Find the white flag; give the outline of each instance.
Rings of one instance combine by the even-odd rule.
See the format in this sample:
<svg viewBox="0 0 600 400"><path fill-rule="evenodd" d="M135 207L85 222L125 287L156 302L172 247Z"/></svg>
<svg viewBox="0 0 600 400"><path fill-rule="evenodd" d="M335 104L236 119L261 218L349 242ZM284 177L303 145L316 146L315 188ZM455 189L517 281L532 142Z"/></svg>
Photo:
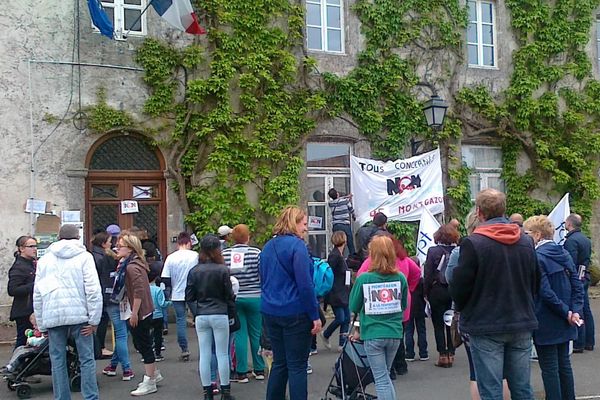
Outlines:
<svg viewBox="0 0 600 400"><path fill-rule="evenodd" d="M434 233L440 228L440 224L431 213L427 207L421 207L422 211L421 216L416 247L417 249L417 255L423 267L426 259L428 249L435 245L433 238Z"/></svg>
<svg viewBox="0 0 600 400"><path fill-rule="evenodd" d="M554 226L555 227L554 238L553 238L556 243L561 245L564 244L566 234L568 233L565 227L565 219L570 215L569 192L563 196L563 197L551 212L548 217Z"/></svg>
<svg viewBox="0 0 600 400"><path fill-rule="evenodd" d="M440 153L439 149L434 150L408 159L401 159L387 162L350 156L353 199L353 204L357 219L360 225L372 220L374 215L378 212L382 212L387 216L389 221L415 221L419 220L422 208L428 208L432 213L437 214L444 211L444 192L443 188Z"/></svg>

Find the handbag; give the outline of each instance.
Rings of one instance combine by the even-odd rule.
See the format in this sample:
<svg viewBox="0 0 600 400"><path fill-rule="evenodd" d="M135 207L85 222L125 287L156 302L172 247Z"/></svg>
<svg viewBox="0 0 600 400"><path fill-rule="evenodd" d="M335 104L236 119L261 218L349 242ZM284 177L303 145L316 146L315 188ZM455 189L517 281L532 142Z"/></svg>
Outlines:
<svg viewBox="0 0 600 400"><path fill-rule="evenodd" d="M232 333L240 329L241 326L235 303L234 301L229 301L227 305L228 316L229 322L229 332Z"/></svg>
<svg viewBox="0 0 600 400"><path fill-rule="evenodd" d="M459 325L460 313L455 311L451 321L450 330L451 338L453 345L455 349L459 347L463 342L462 336L461 335L459 331Z"/></svg>

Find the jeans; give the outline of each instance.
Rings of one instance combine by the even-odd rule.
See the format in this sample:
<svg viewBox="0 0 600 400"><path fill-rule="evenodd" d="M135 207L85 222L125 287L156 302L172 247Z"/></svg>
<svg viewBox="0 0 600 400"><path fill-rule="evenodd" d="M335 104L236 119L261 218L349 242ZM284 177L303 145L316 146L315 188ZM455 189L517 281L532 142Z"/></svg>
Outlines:
<svg viewBox="0 0 600 400"><path fill-rule="evenodd" d="M574 349L582 349L585 347L595 347L595 331L593 315L591 311L588 292L590 281L589 279L584 279L584 298L583 315L584 325L578 328L578 337L574 344Z"/></svg>
<svg viewBox="0 0 600 400"><path fill-rule="evenodd" d="M337 307L333 308L335 318L329 325L323 333L324 338L329 338L338 327L340 328L339 341L339 345L340 347L344 345L346 340L346 335L349 330L350 316L350 312L348 306L341 307Z"/></svg>
<svg viewBox="0 0 600 400"><path fill-rule="evenodd" d="M341 231L342 231L346 234L347 238L347 247L349 254L354 254L355 252L354 241L352 232L351 225L347 224L334 224L332 228L332 232Z"/></svg>
<svg viewBox="0 0 600 400"><path fill-rule="evenodd" d="M451 309L452 301L447 287L440 285L434 285L429 294L429 299L431 307L431 318L434 328L434 332L438 354L454 354L454 349L451 334L450 327L445 324L443 317L445 311Z"/></svg>
<svg viewBox="0 0 600 400"><path fill-rule="evenodd" d="M116 368L120 361L123 371L130 370L131 368L128 349L128 330L126 321L120 319L120 315L119 306L110 304L107 308L107 311L113 327L115 338L115 344L110 364L111 366Z"/></svg>
<svg viewBox="0 0 600 400"><path fill-rule="evenodd" d="M481 400L503 400L503 387L502 380L504 375L508 382L512 400L534 400L530 379L531 331L514 333L490 335L470 335L470 347Z"/></svg>
<svg viewBox="0 0 600 400"><path fill-rule="evenodd" d="M34 329L30 321L28 316L22 317L15 318L17 335L16 339L15 348L25 345L27 341L27 337L25 335L25 331L28 329Z"/></svg>
<svg viewBox="0 0 600 400"><path fill-rule="evenodd" d="M401 341L400 339L373 339L364 341L365 352L374 378L377 396L377 400L396 400L396 394L394 386L389 375L391 367Z"/></svg>
<svg viewBox="0 0 600 400"><path fill-rule="evenodd" d="M195 322L200 354L199 361L199 370L202 386L206 387L211 385L211 368L212 346L214 340L215 347L218 363L218 367L221 385L229 385L229 319L227 315L223 314L215 314L213 315L200 315L196 316Z"/></svg>
<svg viewBox="0 0 600 400"><path fill-rule="evenodd" d="M425 318L415 318L411 317L405 324L405 333L406 357L411 359L415 358L415 350L414 333L416 328L418 338L419 358L428 358L428 346L427 342Z"/></svg>
<svg viewBox="0 0 600 400"><path fill-rule="evenodd" d="M94 340L93 335L85 336L81 334L81 329L86 324L77 324L56 327L48 329L49 339L49 352L51 363L53 391L55 400L71 400L70 381L68 370L66 353L67 339L72 338L76 344L80 364L81 382L81 389L82 395L85 400L97 400L99 395L96 377L96 365L94 357Z"/></svg>
<svg viewBox="0 0 600 400"><path fill-rule="evenodd" d="M177 340L182 352L188 351L187 330L187 318L186 301L172 301L176 316ZM195 307L191 304L187 304L187 305L192 313L192 315L195 315Z"/></svg>
<svg viewBox="0 0 600 400"><path fill-rule="evenodd" d="M273 361L267 387L266 400L281 400L285 398L286 386L289 379L289 400L306 400L308 396L307 391L307 364L311 339L312 322L306 313L282 317L263 314L267 334L271 342L273 354Z"/></svg>
<svg viewBox="0 0 600 400"><path fill-rule="evenodd" d="M536 348L546 396L546 400L575 400L574 380L569 353L569 342L559 344L553 345L536 345Z"/></svg>
<svg viewBox="0 0 600 400"><path fill-rule="evenodd" d="M240 329L234 333L235 339L235 351L237 363L236 370L239 373L246 373L249 371L248 362L248 342L250 342L250 348L254 370L264 372L265 367L263 358L258 354L260 346L260 338L262 330L262 316L260 312L260 297L250 298L238 298L236 300L236 308L240 322Z"/></svg>

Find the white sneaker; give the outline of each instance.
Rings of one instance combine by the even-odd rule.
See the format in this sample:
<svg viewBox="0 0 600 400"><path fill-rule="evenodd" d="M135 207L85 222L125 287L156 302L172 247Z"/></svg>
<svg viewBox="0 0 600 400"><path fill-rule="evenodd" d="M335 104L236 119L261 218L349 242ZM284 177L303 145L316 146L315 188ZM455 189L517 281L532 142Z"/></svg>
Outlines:
<svg viewBox="0 0 600 400"><path fill-rule="evenodd" d="M156 381L148 376L144 375L143 381L139 384L137 389L129 393L133 396L141 396L157 392Z"/></svg>
<svg viewBox="0 0 600 400"><path fill-rule="evenodd" d="M161 373L159 369L157 369L155 370L154 379L156 384L157 384L165 379L164 378Z"/></svg>

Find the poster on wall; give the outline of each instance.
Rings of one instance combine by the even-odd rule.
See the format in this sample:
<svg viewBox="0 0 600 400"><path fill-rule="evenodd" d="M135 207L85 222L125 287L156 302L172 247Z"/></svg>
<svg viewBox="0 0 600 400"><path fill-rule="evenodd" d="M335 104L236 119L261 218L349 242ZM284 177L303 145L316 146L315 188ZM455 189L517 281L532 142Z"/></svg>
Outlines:
<svg viewBox="0 0 600 400"><path fill-rule="evenodd" d="M383 212L389 220L406 221L419 221L421 216L421 208L426 207L433 215L444 212L444 198L440 154L439 148L429 152L403 160L382 161L350 156L351 172L351 183L353 198L353 204L358 223L362 225L371 220L377 212Z"/></svg>

